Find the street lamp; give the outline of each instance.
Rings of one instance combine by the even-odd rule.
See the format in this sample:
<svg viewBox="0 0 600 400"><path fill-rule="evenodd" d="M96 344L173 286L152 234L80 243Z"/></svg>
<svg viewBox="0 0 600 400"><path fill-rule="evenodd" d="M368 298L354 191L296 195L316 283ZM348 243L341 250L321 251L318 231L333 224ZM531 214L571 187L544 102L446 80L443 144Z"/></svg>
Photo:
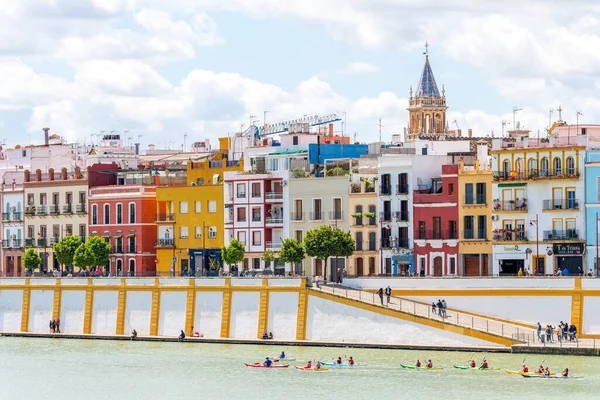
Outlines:
<svg viewBox="0 0 600 400"><path fill-rule="evenodd" d="M535 223L536 229L536 264L534 274L535 276L535 271L536 271L541 274L543 274L546 272L540 272L539 269L539 218L538 214L536 214L536 218L534 220L530 220L530 226L533 226Z"/></svg>

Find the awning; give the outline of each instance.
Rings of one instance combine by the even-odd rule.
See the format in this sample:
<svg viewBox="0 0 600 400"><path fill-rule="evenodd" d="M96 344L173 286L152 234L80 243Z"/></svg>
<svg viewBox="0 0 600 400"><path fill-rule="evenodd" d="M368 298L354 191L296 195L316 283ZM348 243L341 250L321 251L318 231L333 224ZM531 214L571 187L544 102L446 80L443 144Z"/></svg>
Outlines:
<svg viewBox="0 0 600 400"><path fill-rule="evenodd" d="M517 187L526 187L527 184L525 183L502 183L498 184L498 187L502 188Z"/></svg>

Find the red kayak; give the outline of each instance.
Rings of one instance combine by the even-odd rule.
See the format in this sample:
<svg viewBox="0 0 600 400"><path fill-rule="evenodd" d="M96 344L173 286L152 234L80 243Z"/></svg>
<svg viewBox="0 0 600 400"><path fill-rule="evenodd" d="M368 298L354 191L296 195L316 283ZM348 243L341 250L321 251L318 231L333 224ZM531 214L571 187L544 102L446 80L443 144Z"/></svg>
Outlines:
<svg viewBox="0 0 600 400"><path fill-rule="evenodd" d="M272 365L269 367L266 366L261 363L257 363L251 364L245 363L246 368L247 367L256 368L263 368L274 369L287 368L290 366L288 365Z"/></svg>

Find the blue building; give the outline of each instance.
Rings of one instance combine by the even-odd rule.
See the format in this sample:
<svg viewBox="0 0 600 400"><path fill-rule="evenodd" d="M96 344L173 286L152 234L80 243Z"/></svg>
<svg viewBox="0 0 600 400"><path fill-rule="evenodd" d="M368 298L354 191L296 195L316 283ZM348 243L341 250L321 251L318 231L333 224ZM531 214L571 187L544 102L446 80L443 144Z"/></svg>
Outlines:
<svg viewBox="0 0 600 400"><path fill-rule="evenodd" d="M586 255L586 262L587 270L594 269L595 274L598 274L597 262L598 256L597 232L600 233L598 223L598 219L600 216L600 150L587 150L585 160L585 198L586 246L587 250Z"/></svg>
<svg viewBox="0 0 600 400"><path fill-rule="evenodd" d="M324 165L325 160L358 158L362 155L368 154L368 144L321 144L313 143L309 145L309 160L310 164L315 164Z"/></svg>

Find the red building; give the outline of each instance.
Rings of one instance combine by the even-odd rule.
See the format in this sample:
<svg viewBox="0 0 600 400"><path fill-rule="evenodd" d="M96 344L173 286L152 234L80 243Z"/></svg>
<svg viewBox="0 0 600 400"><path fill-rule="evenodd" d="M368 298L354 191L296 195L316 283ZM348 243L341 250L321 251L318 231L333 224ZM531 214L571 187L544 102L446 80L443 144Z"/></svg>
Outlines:
<svg viewBox="0 0 600 400"><path fill-rule="evenodd" d="M154 247L157 235L155 222L156 202L156 187L151 176L140 179L126 177L133 172L118 170L116 164L106 165L97 164L88 168L89 180L89 219L88 223L90 236L100 236L110 242L112 248L109 263L105 268L105 273L120 276L156 276L156 255Z"/></svg>
<svg viewBox="0 0 600 400"><path fill-rule="evenodd" d="M431 187L426 190L415 190L413 194L414 224L414 253L416 265L415 271L421 275L436 276L456 275L458 271L457 263L458 255L458 165L442 165L441 177L432 179Z"/></svg>

